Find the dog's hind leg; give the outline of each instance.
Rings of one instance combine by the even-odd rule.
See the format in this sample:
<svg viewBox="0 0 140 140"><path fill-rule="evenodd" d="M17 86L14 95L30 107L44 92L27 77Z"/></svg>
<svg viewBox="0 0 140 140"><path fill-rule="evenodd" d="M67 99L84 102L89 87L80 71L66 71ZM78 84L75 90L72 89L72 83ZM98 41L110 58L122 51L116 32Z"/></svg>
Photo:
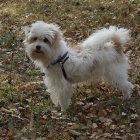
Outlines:
<svg viewBox="0 0 140 140"><path fill-rule="evenodd" d="M115 63L117 64L112 64L106 68L106 70L105 79L116 87L121 91L122 91L123 95L125 99L129 99L131 96L133 88L134 87L133 84L128 81L128 76L127 72L128 64L126 63Z"/></svg>

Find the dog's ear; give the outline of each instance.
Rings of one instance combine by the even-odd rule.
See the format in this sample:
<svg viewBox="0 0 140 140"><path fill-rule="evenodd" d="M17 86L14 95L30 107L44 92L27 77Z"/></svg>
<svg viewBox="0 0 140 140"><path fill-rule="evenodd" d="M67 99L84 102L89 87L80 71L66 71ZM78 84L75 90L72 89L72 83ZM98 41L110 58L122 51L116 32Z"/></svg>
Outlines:
<svg viewBox="0 0 140 140"><path fill-rule="evenodd" d="M60 28L57 24L50 24L49 23L50 27L51 34L48 35L48 39L52 46L53 45L57 42L57 41L61 39L62 35Z"/></svg>
<svg viewBox="0 0 140 140"><path fill-rule="evenodd" d="M25 35L25 37L27 37L29 32L30 32L30 27L28 26L23 26L21 29L24 31Z"/></svg>

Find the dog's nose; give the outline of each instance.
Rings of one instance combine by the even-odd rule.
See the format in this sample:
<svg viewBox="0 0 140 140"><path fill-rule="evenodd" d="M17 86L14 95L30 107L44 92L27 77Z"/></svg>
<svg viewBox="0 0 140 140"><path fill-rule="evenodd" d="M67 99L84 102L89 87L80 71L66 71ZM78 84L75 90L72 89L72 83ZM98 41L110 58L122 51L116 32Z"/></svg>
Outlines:
<svg viewBox="0 0 140 140"><path fill-rule="evenodd" d="M39 46L38 44L36 47L36 50L40 50L41 48L40 44Z"/></svg>

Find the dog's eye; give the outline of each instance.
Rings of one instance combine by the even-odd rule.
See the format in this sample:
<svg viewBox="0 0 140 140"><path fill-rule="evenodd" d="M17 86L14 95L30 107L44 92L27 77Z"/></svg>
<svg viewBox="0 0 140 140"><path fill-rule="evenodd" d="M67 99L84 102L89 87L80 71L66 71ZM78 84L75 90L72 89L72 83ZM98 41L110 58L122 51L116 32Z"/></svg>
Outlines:
<svg viewBox="0 0 140 140"><path fill-rule="evenodd" d="M43 41L46 43L48 43L50 41L46 38L45 37Z"/></svg>
<svg viewBox="0 0 140 140"><path fill-rule="evenodd" d="M36 41L37 39L37 37L33 37L32 40L32 41Z"/></svg>

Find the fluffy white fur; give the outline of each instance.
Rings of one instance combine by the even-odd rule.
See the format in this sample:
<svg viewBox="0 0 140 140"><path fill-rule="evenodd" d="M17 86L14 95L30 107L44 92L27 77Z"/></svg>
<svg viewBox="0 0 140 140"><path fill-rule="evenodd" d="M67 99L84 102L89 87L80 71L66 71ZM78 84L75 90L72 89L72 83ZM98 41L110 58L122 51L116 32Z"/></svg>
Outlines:
<svg viewBox="0 0 140 140"><path fill-rule="evenodd" d="M44 78L44 82L50 94L52 101L56 106L60 105L62 110L65 110L69 105L72 94L72 84L75 83L84 81L89 79L93 79L95 81L103 79L109 82L121 90L125 98L130 98L133 86L128 80L128 76L127 72L128 68L128 64L126 56L122 53L122 46L130 39L129 30L123 28L119 28L112 26L108 28L104 28L94 33L90 36L84 41L78 45L77 50L69 47L63 37L62 33L57 25L53 24L49 24L42 21L37 21L29 27L24 28L25 32L25 38L24 42L25 48L27 54L30 58L45 74ZM67 74L68 79L66 80L62 72L60 64L52 65L50 64L53 62L61 55L65 54L68 50L69 59L65 62L64 67ZM40 46L39 50L36 46Z"/></svg>

